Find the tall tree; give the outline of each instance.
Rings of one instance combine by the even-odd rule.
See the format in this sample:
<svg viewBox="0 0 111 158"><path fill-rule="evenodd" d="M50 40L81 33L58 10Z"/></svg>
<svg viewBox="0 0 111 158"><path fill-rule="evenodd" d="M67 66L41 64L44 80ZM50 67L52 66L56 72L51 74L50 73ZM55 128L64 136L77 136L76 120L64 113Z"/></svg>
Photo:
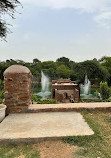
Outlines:
<svg viewBox="0 0 111 158"><path fill-rule="evenodd" d="M21 3L17 0L0 0L0 37L1 39L5 39L7 35L7 34L9 31L7 25L8 25L6 21L3 19L3 15L7 14L13 18L14 18L15 8Z"/></svg>
<svg viewBox="0 0 111 158"><path fill-rule="evenodd" d="M42 62L38 59L36 58L34 59L33 60L33 65L36 65L37 63Z"/></svg>
<svg viewBox="0 0 111 158"><path fill-rule="evenodd" d="M70 77L71 73L71 71L68 67L64 65L61 65L57 68L56 73L59 78L66 78L66 79Z"/></svg>
<svg viewBox="0 0 111 158"><path fill-rule="evenodd" d="M70 59L65 57L60 57L62 58L59 58L55 61L59 64L57 65L64 65L70 68L71 67L70 64Z"/></svg>
<svg viewBox="0 0 111 158"><path fill-rule="evenodd" d="M100 83L101 81L105 81L107 80L109 76L109 72L106 70L108 69L106 69L97 62L90 60L86 60L88 61L81 62L77 64L76 65L74 69L74 71L77 77L78 82L84 82L84 78L86 73L88 76L88 77L92 83Z"/></svg>

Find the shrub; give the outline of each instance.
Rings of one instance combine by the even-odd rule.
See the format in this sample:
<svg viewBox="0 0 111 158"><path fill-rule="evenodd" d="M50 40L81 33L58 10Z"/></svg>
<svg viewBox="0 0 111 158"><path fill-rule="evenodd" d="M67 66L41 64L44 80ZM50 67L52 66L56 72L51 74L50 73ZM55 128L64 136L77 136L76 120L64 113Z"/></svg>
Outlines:
<svg viewBox="0 0 111 158"><path fill-rule="evenodd" d="M4 91L6 90L2 89L0 92L0 104L2 104L4 97Z"/></svg>
<svg viewBox="0 0 111 158"><path fill-rule="evenodd" d="M40 98L43 98L37 95L34 95L34 93L31 97L32 103L39 104L56 104L58 102L56 100L48 99L43 100Z"/></svg>
<svg viewBox="0 0 111 158"><path fill-rule="evenodd" d="M103 100L109 99L111 92L111 90L108 86L107 82L100 82L100 90L101 96Z"/></svg>

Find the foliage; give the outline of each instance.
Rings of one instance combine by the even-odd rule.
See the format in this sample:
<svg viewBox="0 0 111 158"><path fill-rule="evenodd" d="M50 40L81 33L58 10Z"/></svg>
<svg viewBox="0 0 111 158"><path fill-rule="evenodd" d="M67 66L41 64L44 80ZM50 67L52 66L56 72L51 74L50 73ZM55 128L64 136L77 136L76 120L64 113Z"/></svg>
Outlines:
<svg viewBox="0 0 111 158"><path fill-rule="evenodd" d="M1 89L0 92L0 104L2 104L3 103L4 95L5 90L3 89Z"/></svg>
<svg viewBox="0 0 111 158"><path fill-rule="evenodd" d="M0 80L0 104L2 104L4 97L4 85L2 80Z"/></svg>
<svg viewBox="0 0 111 158"><path fill-rule="evenodd" d="M103 56L105 57L102 57L99 61L102 66L106 69L107 69L110 75L108 79L108 85L110 85L111 87L111 57Z"/></svg>
<svg viewBox="0 0 111 158"><path fill-rule="evenodd" d="M85 74L87 74L89 79L92 83L97 84L101 82L99 81L106 81L108 79L109 75L108 71L97 62L96 62L92 60L89 61L88 59L87 61L81 62L75 65L74 71L77 77L77 81L80 83L85 81L84 80Z"/></svg>
<svg viewBox="0 0 111 158"><path fill-rule="evenodd" d="M37 63L42 62L38 59L36 58L34 59L33 60L33 65L36 65Z"/></svg>
<svg viewBox="0 0 111 158"><path fill-rule="evenodd" d="M85 74L87 73L88 77L92 84L99 85L99 84L101 81L105 81L109 82L110 80L110 73L109 68L104 66L100 63L96 61L90 60L78 63L76 63L67 58L63 57L58 59L57 60L56 62L52 61L46 61L42 62L38 59L37 58L33 59L33 62L25 62L21 60L14 60L12 59L0 62L0 78L3 82L4 77L3 76L4 71L10 66L12 65L19 64L25 66L29 68L32 74L32 82L36 83L41 81L41 71L42 71L47 75L49 76L50 80L53 80L61 78L71 78L72 81L75 81L79 83L83 83L84 81Z"/></svg>
<svg viewBox="0 0 111 158"><path fill-rule="evenodd" d="M57 104L57 101L55 100L49 99L45 99L47 100L38 100L37 104Z"/></svg>
<svg viewBox="0 0 111 158"><path fill-rule="evenodd" d="M75 62L70 60L71 59L64 57L60 57L62 58L58 58L56 61L56 62L58 66L63 65L67 66L68 68L72 69L73 65L74 63L75 65Z"/></svg>
<svg viewBox="0 0 111 158"><path fill-rule="evenodd" d="M108 99L109 99L109 98L111 94L111 90L108 86L107 82L100 82L100 92L103 100Z"/></svg>
<svg viewBox="0 0 111 158"><path fill-rule="evenodd" d="M62 58L59 58L55 61L58 62L67 63L71 60L65 57L60 57Z"/></svg>
<svg viewBox="0 0 111 158"><path fill-rule="evenodd" d="M36 102L42 98L41 96L36 95L32 94L31 98L32 102Z"/></svg>
<svg viewBox="0 0 111 158"><path fill-rule="evenodd" d="M0 38L5 39L7 35L7 34L9 31L8 30L6 21L1 17L2 16L5 14L7 14L13 18L14 18L15 8L21 3L17 0L0 0L0 34Z"/></svg>
<svg viewBox="0 0 111 158"><path fill-rule="evenodd" d="M81 99L81 102L89 103L94 102L92 103L97 102L103 102L103 100L99 99L83 99L85 98Z"/></svg>
<svg viewBox="0 0 111 158"><path fill-rule="evenodd" d="M61 65L57 68L56 73L59 78L69 78L71 73L70 69L64 65Z"/></svg>
<svg viewBox="0 0 111 158"><path fill-rule="evenodd" d="M31 97L32 103L39 104L56 104L58 102L55 100L49 99L41 100L41 97L33 94Z"/></svg>

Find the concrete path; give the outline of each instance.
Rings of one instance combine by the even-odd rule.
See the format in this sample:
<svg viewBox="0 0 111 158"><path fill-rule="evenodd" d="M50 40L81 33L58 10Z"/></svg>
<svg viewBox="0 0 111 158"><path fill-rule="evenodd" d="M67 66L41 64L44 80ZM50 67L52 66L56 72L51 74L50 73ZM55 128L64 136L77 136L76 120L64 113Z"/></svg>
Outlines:
<svg viewBox="0 0 111 158"><path fill-rule="evenodd" d="M32 104L28 107L28 111L31 112L51 112L49 111L56 112L54 111L58 112L73 111L78 111L84 109L110 109L111 111L111 102L100 102L96 103L66 103L62 104L64 103L60 104Z"/></svg>
<svg viewBox="0 0 111 158"><path fill-rule="evenodd" d="M48 112L46 113L39 113L15 114L11 114L5 118L3 122L1 123L0 124L0 143L19 143L24 142L22 143L36 142L41 140L56 139L61 138L67 136L76 136L91 135L95 133L90 129L88 125L85 121L81 114L76 112L59 112L51 113L53 112Z"/></svg>

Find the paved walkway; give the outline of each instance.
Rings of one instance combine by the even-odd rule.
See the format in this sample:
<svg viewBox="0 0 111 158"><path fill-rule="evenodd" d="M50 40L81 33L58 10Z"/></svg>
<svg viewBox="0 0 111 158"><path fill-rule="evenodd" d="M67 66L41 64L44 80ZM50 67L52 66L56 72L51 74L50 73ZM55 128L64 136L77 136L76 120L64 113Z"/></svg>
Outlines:
<svg viewBox="0 0 111 158"><path fill-rule="evenodd" d="M111 102L100 102L96 103L72 103L56 104L31 104L28 109L29 112L51 112L49 111L55 112L70 111L78 111L82 109L111 109Z"/></svg>
<svg viewBox="0 0 111 158"><path fill-rule="evenodd" d="M4 119L2 123L0 123L0 143L19 143L23 142L22 143L36 142L42 140L59 139L66 136L74 136L91 135L95 133L93 132L85 121L81 114L76 112L59 112L51 113L53 112L48 112L46 113L39 113L11 114Z"/></svg>
<svg viewBox="0 0 111 158"><path fill-rule="evenodd" d="M78 111L82 109L111 109L111 103L104 103L100 102L102 103L78 103L58 104L33 104L28 107L28 112L34 112L35 113L33 113L17 114L11 114L4 119L2 123L0 123L0 144L5 143L28 143L32 142L31 143L43 140L61 139L61 138L66 136L91 135L95 133L90 128L83 118L81 114L77 112L65 112L67 111ZM36 113L35 112L39 112L41 113ZM60 111L64 111L64 112L60 112Z"/></svg>

